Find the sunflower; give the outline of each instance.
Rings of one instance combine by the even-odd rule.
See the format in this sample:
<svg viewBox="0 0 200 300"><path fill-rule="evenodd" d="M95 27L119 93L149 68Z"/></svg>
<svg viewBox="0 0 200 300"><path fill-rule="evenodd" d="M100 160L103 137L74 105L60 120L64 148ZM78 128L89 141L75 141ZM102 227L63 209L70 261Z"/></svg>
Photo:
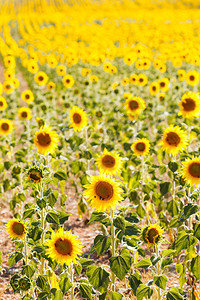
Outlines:
<svg viewBox="0 0 200 300"><path fill-rule="evenodd" d="M22 100L28 103L32 102L34 100L34 96L31 90L27 90L23 92L22 92L21 96Z"/></svg>
<svg viewBox="0 0 200 300"><path fill-rule="evenodd" d="M165 93L159 93L158 96L158 98L161 102L165 100Z"/></svg>
<svg viewBox="0 0 200 300"><path fill-rule="evenodd" d="M148 225L143 229L142 234L143 241L148 244L149 247L154 246L158 244L162 237L163 230L157 225Z"/></svg>
<svg viewBox="0 0 200 300"><path fill-rule="evenodd" d="M10 80L6 81L8 80L4 81L3 86L3 88L6 94L11 94L14 90L15 89L13 84L12 80Z"/></svg>
<svg viewBox="0 0 200 300"><path fill-rule="evenodd" d="M126 77L122 79L121 84L124 86L128 84L129 83L129 79L130 78Z"/></svg>
<svg viewBox="0 0 200 300"><path fill-rule="evenodd" d="M15 59L13 56L9 55L5 57L4 56L4 61L5 67L15 68L16 64Z"/></svg>
<svg viewBox="0 0 200 300"><path fill-rule="evenodd" d="M119 183L104 174L100 174L99 176L91 176L91 183L86 185L85 186L86 190L84 192L85 197L90 201L91 207L97 210L98 211L110 211L110 209L115 209L118 202L123 199L122 198L120 194L124 191L119 187Z"/></svg>
<svg viewBox="0 0 200 300"><path fill-rule="evenodd" d="M13 129L13 125L11 121L7 119L1 119L0 122L0 134L6 135L10 133Z"/></svg>
<svg viewBox="0 0 200 300"><path fill-rule="evenodd" d="M136 74L131 74L129 78L130 83L133 84L138 84L138 75Z"/></svg>
<svg viewBox="0 0 200 300"><path fill-rule="evenodd" d="M20 109L19 107L18 114L20 119L23 120L30 120L32 118L31 114L31 110L27 107L21 107Z"/></svg>
<svg viewBox="0 0 200 300"><path fill-rule="evenodd" d="M99 79L98 76L94 75L91 75L89 79L92 83L97 83Z"/></svg>
<svg viewBox="0 0 200 300"><path fill-rule="evenodd" d="M198 93L193 92L189 91L190 92L187 92L183 95L181 100L178 104L180 108L180 112L177 114L184 116L182 117L189 118L198 117L200 114L200 97Z"/></svg>
<svg viewBox="0 0 200 300"><path fill-rule="evenodd" d="M149 90L151 95L155 95L159 92L160 88L160 87L159 83L155 82L152 82L149 87Z"/></svg>
<svg viewBox="0 0 200 300"><path fill-rule="evenodd" d="M81 74L84 78L85 77L90 73L91 73L91 69L87 68L82 68L81 70Z"/></svg>
<svg viewBox="0 0 200 300"><path fill-rule="evenodd" d="M74 129L74 131L78 131L80 132L82 128L86 127L87 126L87 122L88 120L86 112L83 109L76 106L72 106L74 107L70 110L70 120L71 122L70 127L73 127Z"/></svg>
<svg viewBox="0 0 200 300"><path fill-rule="evenodd" d="M177 72L178 77L179 81L184 81L186 78L186 74L187 74L185 70L183 69L179 69Z"/></svg>
<svg viewBox="0 0 200 300"><path fill-rule="evenodd" d="M159 83L160 88L163 92L167 92L169 89L169 79L167 78L162 78L158 80L158 85Z"/></svg>
<svg viewBox="0 0 200 300"><path fill-rule="evenodd" d="M23 223L25 222L19 221L15 218L12 218L14 219L8 221L6 225L6 229L8 233L9 236L14 239L16 238L23 239L26 233L26 225Z"/></svg>
<svg viewBox="0 0 200 300"><path fill-rule="evenodd" d="M112 85L112 89L115 90L119 85L119 83L118 82L114 82Z"/></svg>
<svg viewBox="0 0 200 300"><path fill-rule="evenodd" d="M49 90L53 90L56 86L56 84L52 81L50 81L47 85L47 86Z"/></svg>
<svg viewBox="0 0 200 300"><path fill-rule="evenodd" d="M131 98L132 97L133 97L131 93L130 92L126 92L123 94L123 98L127 99L126 100Z"/></svg>
<svg viewBox="0 0 200 300"><path fill-rule="evenodd" d="M138 140L133 143L131 147L135 154L135 155L140 156L144 156L148 154L150 149L150 143L148 139L144 138L143 138L139 140Z"/></svg>
<svg viewBox="0 0 200 300"><path fill-rule="evenodd" d="M14 88L18 88L20 86L20 82L17 78L13 78L12 81L12 85L13 83Z"/></svg>
<svg viewBox="0 0 200 300"><path fill-rule="evenodd" d="M47 251L47 255L53 260L57 260L62 266L65 262L68 265L73 262L76 263L78 257L82 252L81 250L83 246L81 242L77 239L77 236L72 234L71 231L65 232L64 232L63 228L61 228L56 232L52 232L51 237L45 244L47 248L46 253Z"/></svg>
<svg viewBox="0 0 200 300"><path fill-rule="evenodd" d="M39 68L38 64L36 63L38 62L36 62L31 59L28 63L27 68L30 73L34 74L38 72Z"/></svg>
<svg viewBox="0 0 200 300"><path fill-rule="evenodd" d="M186 75L186 81L188 85L194 86L198 84L199 82L199 73L195 70L191 70L193 71L189 71Z"/></svg>
<svg viewBox="0 0 200 300"><path fill-rule="evenodd" d="M2 111L6 109L7 107L7 103L5 98L1 96L0 97L0 111Z"/></svg>
<svg viewBox="0 0 200 300"><path fill-rule="evenodd" d="M148 81L148 79L146 75L144 74L139 74L138 76L138 80L137 81L138 85L142 86L142 87L146 85Z"/></svg>
<svg viewBox="0 0 200 300"><path fill-rule="evenodd" d="M187 160L183 162L182 173L183 171L183 177L188 181L191 186L196 185L196 186L200 184L200 157L195 157L197 158L187 159Z"/></svg>
<svg viewBox="0 0 200 300"><path fill-rule="evenodd" d="M28 173L28 179L36 183L41 182L43 177L42 169L38 168L40 167L35 166L33 167L32 167L29 169L27 175Z"/></svg>
<svg viewBox="0 0 200 300"><path fill-rule="evenodd" d="M134 115L132 114L139 115L146 107L144 100L140 97L139 96L137 97L132 97L126 100L125 104L128 112L129 114Z"/></svg>
<svg viewBox="0 0 200 300"><path fill-rule="evenodd" d="M57 147L58 145L59 139L57 134L56 131L52 131L51 128L45 125L44 125L35 133L34 144L36 145L37 149L38 152L44 155L46 155L49 153L53 153Z"/></svg>
<svg viewBox="0 0 200 300"><path fill-rule="evenodd" d="M74 80L73 76L68 74L64 76L62 80L64 86L68 88L69 88L73 86L75 81Z"/></svg>
<svg viewBox="0 0 200 300"><path fill-rule="evenodd" d="M40 71L35 75L34 79L35 81L39 86L46 85L48 81L48 77L46 73L42 71Z"/></svg>
<svg viewBox="0 0 200 300"><path fill-rule="evenodd" d="M3 91L3 86L1 82L0 84L0 95L2 95Z"/></svg>
<svg viewBox="0 0 200 300"><path fill-rule="evenodd" d="M56 71L57 75L62 76L64 76L66 73L66 66L62 65L58 65L56 69Z"/></svg>
<svg viewBox="0 0 200 300"><path fill-rule="evenodd" d="M100 171L101 172L108 174L116 174L120 172L123 164L123 162L118 153L114 151L112 152L107 151L107 149L104 149L104 151L102 155L99 155L96 161L96 165L97 164Z"/></svg>
<svg viewBox="0 0 200 300"><path fill-rule="evenodd" d="M167 128L166 128L163 134L163 138L161 143L162 147L162 149L167 151L167 152L171 154L176 155L181 151L182 152L187 146L188 142L188 138L186 133L178 126L175 126L171 125Z"/></svg>

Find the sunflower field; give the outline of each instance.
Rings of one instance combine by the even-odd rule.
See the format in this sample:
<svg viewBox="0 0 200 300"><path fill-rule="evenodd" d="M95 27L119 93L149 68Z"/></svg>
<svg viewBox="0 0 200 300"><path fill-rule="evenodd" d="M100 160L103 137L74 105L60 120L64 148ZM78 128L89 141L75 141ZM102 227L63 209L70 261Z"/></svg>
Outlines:
<svg viewBox="0 0 200 300"><path fill-rule="evenodd" d="M188 300L200 300L200 197L199 193L200 179L200 0L10 0L0 0L0 253L0 299L47 300L77 299L104 300Z"/></svg>

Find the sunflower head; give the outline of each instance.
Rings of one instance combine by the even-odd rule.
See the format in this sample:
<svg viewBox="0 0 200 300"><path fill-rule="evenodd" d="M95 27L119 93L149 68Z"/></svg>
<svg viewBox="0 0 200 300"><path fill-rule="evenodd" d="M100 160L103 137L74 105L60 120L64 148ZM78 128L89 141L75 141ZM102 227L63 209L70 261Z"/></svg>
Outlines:
<svg viewBox="0 0 200 300"><path fill-rule="evenodd" d="M59 139L57 134L56 131L52 131L51 128L45 125L41 127L40 130L35 133L34 144L36 145L37 149L38 152L44 155L46 155L49 153L53 153L57 147L58 145Z"/></svg>
<svg viewBox="0 0 200 300"><path fill-rule="evenodd" d="M165 150L169 153L175 155L177 155L179 152L180 151L182 152L187 146L188 142L188 138L186 133L178 126L176 126L170 125L169 127L165 129L163 136L162 142L161 143L163 150Z"/></svg>
<svg viewBox="0 0 200 300"><path fill-rule="evenodd" d="M116 206L122 198L121 196L122 190L119 186L118 182L102 173L98 176L92 176L91 178L91 182L85 186L86 190L84 192L85 197L89 200L92 207L99 211L110 211L111 208L115 210Z"/></svg>
<svg viewBox="0 0 200 300"><path fill-rule="evenodd" d="M18 114L20 119L23 120L30 120L32 118L31 114L31 110L27 107L21 107L20 109L19 107Z"/></svg>
<svg viewBox="0 0 200 300"><path fill-rule="evenodd" d="M135 155L140 156L144 156L148 154L150 149L150 143L148 139L144 138L143 138L139 140L138 140L133 143L131 147L135 154Z"/></svg>
<svg viewBox="0 0 200 300"><path fill-rule="evenodd" d="M23 92L22 92L21 96L22 100L28 103L32 102L34 100L34 96L31 90L27 90Z"/></svg>
<svg viewBox="0 0 200 300"><path fill-rule="evenodd" d="M41 182L43 177L43 174L42 169L37 166L34 166L30 168L27 173L28 177L28 179L36 183Z"/></svg>
<svg viewBox="0 0 200 300"><path fill-rule="evenodd" d="M74 129L74 131L81 131L81 129L87 126L87 120L88 120L86 112L83 109L76 106L72 106L74 107L70 110L70 118L71 122L70 127L73 127Z"/></svg>
<svg viewBox="0 0 200 300"><path fill-rule="evenodd" d="M146 107L144 100L140 97L131 97L127 99L125 103L126 107L128 113L132 115L139 115Z"/></svg>
<svg viewBox="0 0 200 300"><path fill-rule="evenodd" d="M1 96L0 97L0 111L2 111L6 109L7 107L7 103L5 98Z"/></svg>
<svg viewBox="0 0 200 300"><path fill-rule="evenodd" d="M11 121L7 119L1 119L0 122L0 134L5 135L9 134L13 129L13 125Z"/></svg>
<svg viewBox="0 0 200 300"><path fill-rule="evenodd" d="M195 93L190 91L188 92L187 92L183 95L181 100L178 104L180 108L179 116L180 115L181 115L186 118L190 118L197 117L200 115L200 97L198 93Z"/></svg>
<svg viewBox="0 0 200 300"><path fill-rule="evenodd" d="M14 217L11 221L10 219L6 225L6 229L8 233L9 236L14 239L16 238L23 239L26 233L26 226L23 221L19 221L15 218Z"/></svg>
<svg viewBox="0 0 200 300"><path fill-rule="evenodd" d="M61 228L56 232L52 232L51 237L51 239L47 241L45 245L46 245L47 249L46 251L48 256L53 260L57 260L59 263L63 265L65 263L68 265L73 262L76 263L78 256L82 253L81 249L83 247L81 242L76 238L77 237L70 232L72 231L64 232L63 228Z"/></svg>
<svg viewBox="0 0 200 300"><path fill-rule="evenodd" d="M187 181L188 181L191 186L195 185L196 186L200 184L200 157L195 157L197 158L187 159L187 160L183 162L182 172L183 174L183 178Z"/></svg>
<svg viewBox="0 0 200 300"><path fill-rule="evenodd" d="M107 149L105 149L102 155L99 155L96 161L96 165L97 164L100 171L101 172L108 174L116 174L120 172L123 164L121 159L117 152L113 151L114 152L108 152Z"/></svg>
<svg viewBox="0 0 200 300"><path fill-rule="evenodd" d="M155 225L148 225L143 229L142 234L143 241L148 244L149 247L154 246L158 244L162 237L162 232L164 231L159 227L161 226Z"/></svg>
<svg viewBox="0 0 200 300"><path fill-rule="evenodd" d="M64 76L62 80L64 86L68 88L69 88L73 86L75 81L74 80L73 76L68 74Z"/></svg>

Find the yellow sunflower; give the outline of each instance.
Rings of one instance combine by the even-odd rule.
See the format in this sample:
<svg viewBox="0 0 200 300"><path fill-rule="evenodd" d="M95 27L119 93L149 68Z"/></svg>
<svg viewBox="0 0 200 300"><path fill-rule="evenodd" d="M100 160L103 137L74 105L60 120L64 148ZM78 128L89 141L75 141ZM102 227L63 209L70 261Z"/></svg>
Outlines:
<svg viewBox="0 0 200 300"><path fill-rule="evenodd" d="M142 234L143 241L148 244L149 247L154 246L159 243L160 239L161 241L163 231L160 226L156 225L148 225L143 229Z"/></svg>
<svg viewBox="0 0 200 300"><path fill-rule="evenodd" d="M50 81L47 85L47 86L49 90L53 90L56 86L56 84L52 81Z"/></svg>
<svg viewBox="0 0 200 300"><path fill-rule="evenodd" d="M160 88L163 92L167 92L169 89L169 79L167 78L162 78L158 80L158 85L159 83Z"/></svg>
<svg viewBox="0 0 200 300"><path fill-rule="evenodd" d="M115 180L104 174L100 174L99 176L91 176L91 183L86 185L85 186L86 190L84 192L85 197L90 201L91 207L97 210L98 211L110 211L110 208L114 210L119 202L122 198L120 194L124 191L119 187L119 183L115 181Z"/></svg>
<svg viewBox="0 0 200 300"><path fill-rule="evenodd" d="M144 74L139 74L138 76L138 80L137 81L138 85L142 86L142 87L146 85L148 81L148 77Z"/></svg>
<svg viewBox="0 0 200 300"><path fill-rule="evenodd" d="M87 68L82 68L81 70L81 74L84 78L85 77L90 73L91 73L91 69Z"/></svg>
<svg viewBox="0 0 200 300"><path fill-rule="evenodd" d="M22 92L21 96L22 100L28 103L32 102L34 100L34 96L32 91L31 90L27 90L23 92Z"/></svg>
<svg viewBox="0 0 200 300"><path fill-rule="evenodd" d="M1 119L0 122L0 134L6 135L10 133L13 129L13 126L12 121L11 121L7 119Z"/></svg>
<svg viewBox="0 0 200 300"><path fill-rule="evenodd" d="M36 145L37 149L38 152L44 155L46 155L49 153L53 153L57 147L58 145L59 139L57 134L56 131L52 131L51 128L45 125L44 125L35 133L34 144Z"/></svg>
<svg viewBox="0 0 200 300"><path fill-rule="evenodd" d="M56 232L52 232L51 237L45 244L47 248L46 253L47 251L47 255L53 260L57 260L62 266L65 262L68 265L73 262L75 264L78 258L78 255L81 255L83 246L81 242L77 239L77 236L72 234L71 231L65 232L64 232L63 228L61 228Z"/></svg>
<svg viewBox="0 0 200 300"><path fill-rule="evenodd" d="M159 83L155 82L152 82L149 87L149 90L151 95L155 95L159 92L160 88L160 87Z"/></svg>
<svg viewBox="0 0 200 300"><path fill-rule="evenodd" d="M180 112L177 114L181 115L186 118L191 118L200 116L200 97L198 93L193 92L189 91L190 92L187 92L183 95L181 100L178 104L180 108Z"/></svg>
<svg viewBox="0 0 200 300"><path fill-rule="evenodd" d="M199 82L199 74L196 70L193 70L189 71L186 75L186 81L188 85L194 86L198 84Z"/></svg>
<svg viewBox="0 0 200 300"><path fill-rule="evenodd" d="M60 76L64 76L66 73L66 66L62 65L58 65L56 69L56 73Z"/></svg>
<svg viewBox="0 0 200 300"><path fill-rule="evenodd" d="M73 86L75 81L74 80L73 76L68 74L64 76L62 80L64 86L68 88L69 88Z"/></svg>
<svg viewBox="0 0 200 300"><path fill-rule="evenodd" d="M197 158L187 159L187 160L183 162L182 173L183 173L183 177L188 181L191 186L195 185L196 186L200 184L200 157L195 157Z"/></svg>
<svg viewBox="0 0 200 300"><path fill-rule="evenodd" d="M73 127L74 129L74 131L78 131L80 132L82 128L86 127L87 126L87 122L88 120L86 112L83 109L76 106L72 106L74 107L70 110L70 120L71 122L70 127Z"/></svg>
<svg viewBox="0 0 200 300"><path fill-rule="evenodd" d="M136 74L131 74L129 78L130 83L133 84L138 84L138 75Z"/></svg>
<svg viewBox="0 0 200 300"><path fill-rule="evenodd" d="M3 86L1 82L0 84L0 95L2 95L3 91Z"/></svg>
<svg viewBox="0 0 200 300"><path fill-rule="evenodd" d="M39 86L46 85L48 81L48 77L46 73L42 71L40 71L35 75L34 79L35 81Z"/></svg>
<svg viewBox="0 0 200 300"><path fill-rule="evenodd" d="M108 174L114 174L112 175L119 173L121 170L123 163L122 159L116 151L110 152L106 150L108 149L104 149L104 151L102 155L99 155L97 159L96 160L96 164L97 164L100 171L101 172Z"/></svg>
<svg viewBox="0 0 200 300"><path fill-rule="evenodd" d="M186 78L186 71L183 69L179 69L177 72L178 77L179 81L184 81Z"/></svg>
<svg viewBox="0 0 200 300"><path fill-rule="evenodd" d="M12 81L10 80L6 81L8 80L4 81L3 86L3 88L6 94L11 94L14 90L15 89Z"/></svg>
<svg viewBox="0 0 200 300"><path fill-rule="evenodd" d="M0 111L2 111L6 109L7 107L7 103L5 98L1 96L0 97Z"/></svg>
<svg viewBox="0 0 200 300"><path fill-rule="evenodd" d="M27 107L21 107L20 109L19 107L18 114L20 119L23 120L30 120L32 118L31 114L31 110Z"/></svg>
<svg viewBox="0 0 200 300"><path fill-rule="evenodd" d="M131 148L134 152L136 156L144 156L148 154L150 149L150 143L148 139L144 138L141 139L136 141L132 144Z"/></svg>
<svg viewBox="0 0 200 300"><path fill-rule="evenodd" d="M188 142L188 138L186 133L178 126L175 126L171 125L167 128L166 128L163 134L163 138L161 144L162 145L162 149L167 151L167 152L171 154L176 155L180 152L178 151L182 152L187 146Z"/></svg>
<svg viewBox="0 0 200 300"><path fill-rule="evenodd" d="M161 102L165 100L165 93L159 93L158 96L158 98Z"/></svg>
<svg viewBox="0 0 200 300"><path fill-rule="evenodd" d="M127 99L125 103L128 113L132 115L139 115L146 107L144 100L140 97L131 97Z"/></svg>
<svg viewBox="0 0 200 300"><path fill-rule="evenodd" d="M23 239L26 233L26 225L23 223L25 222L19 221L15 218L12 218L14 219L8 221L6 225L6 229L9 236L14 239L16 238Z"/></svg>

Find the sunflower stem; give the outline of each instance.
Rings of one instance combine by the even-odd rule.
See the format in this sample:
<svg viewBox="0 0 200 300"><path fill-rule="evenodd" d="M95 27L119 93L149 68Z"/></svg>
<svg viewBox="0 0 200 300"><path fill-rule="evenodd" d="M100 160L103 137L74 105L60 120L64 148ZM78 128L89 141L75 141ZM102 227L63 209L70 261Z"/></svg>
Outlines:
<svg viewBox="0 0 200 300"><path fill-rule="evenodd" d="M24 251L25 261L25 265L28 265L28 251L27 247L26 236L24 238Z"/></svg>
<svg viewBox="0 0 200 300"><path fill-rule="evenodd" d="M157 290L158 298L156 299L161 300L162 299L161 294L161 290L158 286ZM160 261L158 261L157 264L157 274L159 277L161 269L160 266ZM159 250L158 245L155 245L156 249L156 255L158 259L159 254Z"/></svg>
<svg viewBox="0 0 200 300"><path fill-rule="evenodd" d="M41 243L43 247L45 240L45 212L44 208L42 208L41 215L41 226L42 228ZM45 272L45 260L42 256L41 258L41 274L43 275ZM41 182L40 187L40 194L42 200L43 197L43 185Z"/></svg>
<svg viewBox="0 0 200 300"><path fill-rule="evenodd" d="M112 209L110 209L110 213L111 227L111 245L112 257L116 256L115 255L115 230L113 222L114 217L114 213ZM115 275L111 270L111 289L114 293L116 291L115 280Z"/></svg>
<svg viewBox="0 0 200 300"><path fill-rule="evenodd" d="M73 264L72 262L69 266L70 279L72 286L70 292L71 296L71 300L74 300L74 287L75 289L74 280L73 268Z"/></svg>

